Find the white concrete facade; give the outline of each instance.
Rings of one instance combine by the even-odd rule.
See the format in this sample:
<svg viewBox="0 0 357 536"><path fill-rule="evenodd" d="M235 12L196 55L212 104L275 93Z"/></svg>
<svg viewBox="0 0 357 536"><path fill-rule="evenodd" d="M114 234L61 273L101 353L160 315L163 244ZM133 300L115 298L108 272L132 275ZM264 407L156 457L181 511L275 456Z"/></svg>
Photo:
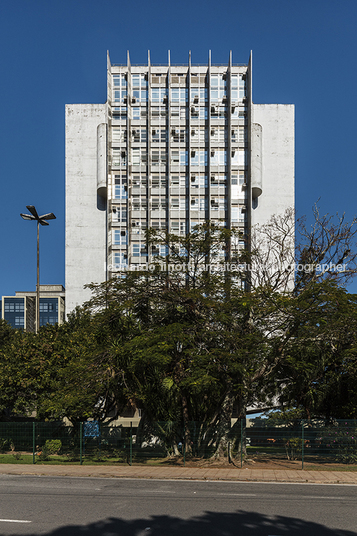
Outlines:
<svg viewBox="0 0 357 536"><path fill-rule="evenodd" d="M106 203L97 193L97 126L107 122L107 106L103 104L77 104L66 106L66 230L65 253L66 309L67 313L91 297L91 292L83 287L91 282L98 283L105 281L106 275Z"/></svg>
<svg viewBox="0 0 357 536"><path fill-rule="evenodd" d="M190 231L194 225L209 220L242 231L242 248L249 247L249 234L253 225L265 223L272 216L294 206L294 105L261 105L252 103L252 64L235 66L230 58L227 66L208 65L192 66L171 65L151 66L149 57L147 66L131 66L129 56L127 65L112 65L108 57L107 87L108 95L106 104L66 105L66 314L90 298L90 292L82 287L90 282L98 283L116 275L123 265L145 265L158 252L146 251L145 229L151 227L182 235Z"/></svg>
<svg viewBox="0 0 357 536"><path fill-rule="evenodd" d="M294 105L266 104L252 104L252 126L260 126L261 144L261 154L258 160L261 168L261 195L252 202L251 225L261 225L266 223L272 215L283 214L287 208L295 207L295 190L294 186L295 178L295 138ZM255 161L256 155L252 152L252 169L257 165Z"/></svg>

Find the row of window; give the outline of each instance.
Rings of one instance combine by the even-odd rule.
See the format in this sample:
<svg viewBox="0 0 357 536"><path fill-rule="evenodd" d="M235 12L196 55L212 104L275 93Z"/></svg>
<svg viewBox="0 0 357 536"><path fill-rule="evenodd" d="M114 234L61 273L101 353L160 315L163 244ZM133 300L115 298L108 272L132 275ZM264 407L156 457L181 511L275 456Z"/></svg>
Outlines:
<svg viewBox="0 0 357 536"><path fill-rule="evenodd" d="M24 312L24 302L23 300L19 301L11 301L5 300L4 307L4 311L5 313Z"/></svg>
<svg viewBox="0 0 357 536"><path fill-rule="evenodd" d="M144 87L144 88L148 86L148 75L144 73L138 74L131 74L132 87ZM227 77L226 72L222 74L212 74L210 79L212 87L225 87L227 84ZM114 87L127 87L127 76L126 72L121 74L113 74L113 83ZM242 74L231 74L230 80L231 86L236 88L245 86L245 76ZM153 77L160 77L160 82L163 83L166 79L166 75L154 74L153 73ZM198 77L198 74L192 74L193 77ZM177 76L186 76L182 74L176 75Z"/></svg>
<svg viewBox="0 0 357 536"><path fill-rule="evenodd" d="M210 134L212 142L226 142L228 138L228 131L223 127L217 127L215 128L211 128ZM192 142L207 142L209 133L207 129L201 128L192 128L190 133ZM168 131L166 128L158 127L151 130L151 138L152 142L168 142ZM244 143L247 139L247 130L243 125L231 130L231 138L232 142L239 142ZM171 130L171 137L173 142L186 142L188 132L186 128L181 128L173 127ZM112 143L126 143L127 139L127 130L116 127L112 127ZM147 141L147 129L144 127L138 127L133 129L131 133L133 142L146 143Z"/></svg>
<svg viewBox="0 0 357 536"><path fill-rule="evenodd" d="M179 103L186 104L188 101L188 89L184 88L171 88L170 93L170 101L173 103ZM153 87L151 90L151 102L156 103L166 103L168 100L168 89L164 87ZM207 88L195 88L191 90L191 97L190 102L195 104L208 102L208 93ZM131 99L131 103L146 103L148 100L148 91L144 89L133 89ZM222 88L211 88L210 95L211 102L217 102L226 98L227 94L226 87ZM128 93L126 88L113 89L113 101L116 103L127 103ZM231 101L237 101L246 97L246 93L245 88L231 89Z"/></svg>
<svg viewBox="0 0 357 536"><path fill-rule="evenodd" d="M189 110L186 106L172 106L170 109L170 113L171 117L177 117L183 120L187 120L187 115L190 110L191 119L195 120L199 119L204 120L208 120L208 107L204 106L191 106ZM227 105L211 105L210 110L212 120L213 119L218 119L227 117L228 113ZM134 120L147 119L147 107L131 107L131 119ZM167 117L167 108L163 106L151 106L151 116L154 118ZM232 119L242 119L246 118L246 110L243 109L237 106L231 106L231 115ZM127 119L127 109L114 108L113 113L113 119L114 121Z"/></svg>
<svg viewBox="0 0 357 536"><path fill-rule="evenodd" d="M190 150L190 166L207 166L208 162L208 150ZM142 147L132 148L132 156L131 165L136 166L142 165L146 167L148 154L146 148ZM166 166L168 156L166 148L160 149L151 149L151 166ZM223 166L227 165L227 151L222 149L215 149L210 151L210 164L214 166ZM188 166L188 150L171 150L171 165L178 166ZM112 148L112 167L127 166L127 155L126 151L119 148ZM245 150L241 149L231 150L231 165L244 166L246 162L246 158L247 154Z"/></svg>
<svg viewBox="0 0 357 536"><path fill-rule="evenodd" d="M191 188L204 188L208 186L208 177L205 175L193 175L189 178L183 175L172 175L170 181L171 187L176 187L187 188L190 183ZM114 184L114 197L117 199L127 199L127 178L115 175ZM164 175L153 175L151 179L151 186L153 189L162 188L166 188L168 184L168 178ZM231 181L232 189L238 187L242 188L245 183L245 176L244 171L240 171L237 175L232 175ZM147 176L132 176L132 184L133 188L147 188ZM225 186L227 182L225 175L212 175L210 181L212 186Z"/></svg>
<svg viewBox="0 0 357 536"><path fill-rule="evenodd" d="M208 210L208 199L203 195L202 197L192 197L189 202L185 197L179 198L170 198L170 206L172 210L186 210L190 207L191 209ZM152 198L151 201L150 207L152 211L163 210L167 210L167 199L164 197L160 198ZM132 210L147 210L147 199L144 197L136 196L134 195L132 199ZM227 209L227 201L223 196L218 198L211 198L210 205L212 209ZM120 210L117 206L114 213ZM121 244L120 240L114 243ZM115 233L120 232L115 229Z"/></svg>

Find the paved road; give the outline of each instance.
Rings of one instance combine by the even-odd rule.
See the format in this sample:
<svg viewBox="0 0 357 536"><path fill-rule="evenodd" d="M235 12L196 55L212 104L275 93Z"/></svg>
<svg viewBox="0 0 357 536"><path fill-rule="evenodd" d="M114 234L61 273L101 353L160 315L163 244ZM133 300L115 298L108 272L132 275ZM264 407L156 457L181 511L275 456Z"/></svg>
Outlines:
<svg viewBox="0 0 357 536"><path fill-rule="evenodd" d="M228 536L232 535L253 536L308 536L357 535L357 486L349 485L274 484L260 483L161 481L114 479L0 475L0 535L27 535L72 536L76 535L97 536Z"/></svg>

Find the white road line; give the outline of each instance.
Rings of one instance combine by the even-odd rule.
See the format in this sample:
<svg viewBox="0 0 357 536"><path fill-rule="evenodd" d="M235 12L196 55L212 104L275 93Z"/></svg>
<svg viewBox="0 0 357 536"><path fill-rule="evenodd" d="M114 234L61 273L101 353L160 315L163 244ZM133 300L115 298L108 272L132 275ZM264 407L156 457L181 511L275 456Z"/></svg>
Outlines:
<svg viewBox="0 0 357 536"><path fill-rule="evenodd" d="M258 494L240 493L219 493L216 495L223 496L229 496L246 497L256 497L257 495Z"/></svg>
<svg viewBox="0 0 357 536"><path fill-rule="evenodd" d="M17 523L31 523L31 521L25 520L20 520L4 519L0 519L0 522Z"/></svg>

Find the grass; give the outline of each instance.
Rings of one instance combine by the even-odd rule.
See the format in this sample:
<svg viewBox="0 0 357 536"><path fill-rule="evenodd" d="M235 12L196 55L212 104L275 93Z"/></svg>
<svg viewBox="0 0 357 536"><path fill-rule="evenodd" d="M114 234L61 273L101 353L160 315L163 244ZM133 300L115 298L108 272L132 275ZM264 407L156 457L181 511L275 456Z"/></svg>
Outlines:
<svg viewBox="0 0 357 536"><path fill-rule="evenodd" d="M271 468L278 469L279 467L273 467L274 462L282 462L285 469L294 469L301 470L301 460L289 461L283 456L276 457L276 449L273 447L263 448L249 447L247 450L248 457L252 458L255 453L258 454L256 468ZM304 466L305 470L314 471L357 471L357 464L354 465L337 463L332 460L322 458L317 460L306 457ZM99 456L98 454L90 456L87 455L83 457L83 465L88 466L102 465L106 466L123 464L126 465L130 462L126 455L124 456L105 455ZM161 458L142 457L138 458L133 455L133 465L161 466L183 466L183 458ZM63 455L51 455L48 461L39 460L35 455L35 465L79 465L79 455L75 458ZM33 465L33 460L32 453L19 453L16 457L12 454L8 453L0 454L0 464L14 464ZM191 467L227 467L229 463L210 463L209 459L194 458L194 460L186 457L186 466ZM259 455L264 456L259 464ZM246 463L242 467L247 467ZM260 450L259 454L256 451Z"/></svg>

